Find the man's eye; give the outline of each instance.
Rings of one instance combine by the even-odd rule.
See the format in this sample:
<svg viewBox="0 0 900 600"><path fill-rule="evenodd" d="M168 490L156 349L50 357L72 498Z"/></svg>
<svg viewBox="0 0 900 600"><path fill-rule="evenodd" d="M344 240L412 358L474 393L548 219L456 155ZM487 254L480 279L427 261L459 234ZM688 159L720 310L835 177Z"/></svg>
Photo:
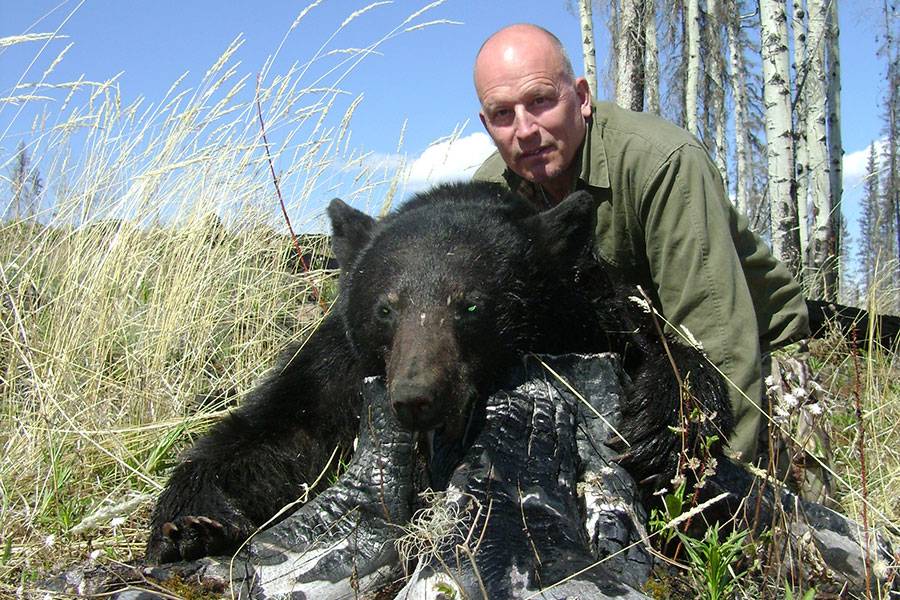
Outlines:
<svg viewBox="0 0 900 600"><path fill-rule="evenodd" d="M498 109L492 113L492 121L504 121L509 119L512 114L512 111L508 109Z"/></svg>

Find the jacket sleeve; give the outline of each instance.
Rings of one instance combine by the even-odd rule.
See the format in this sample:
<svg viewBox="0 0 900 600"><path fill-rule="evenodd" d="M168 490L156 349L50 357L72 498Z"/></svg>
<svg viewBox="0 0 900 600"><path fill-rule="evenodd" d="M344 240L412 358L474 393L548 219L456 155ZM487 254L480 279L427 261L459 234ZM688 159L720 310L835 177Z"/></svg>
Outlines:
<svg viewBox="0 0 900 600"><path fill-rule="evenodd" d="M751 287L759 287L757 299L763 303L767 289L788 286L787 295L794 294L803 300L785 268L772 258L762 241L746 229L746 219L741 223L725 195L721 179L705 150L695 145L682 145L663 159L638 196L638 220L644 227L643 235L651 277L664 314L677 336L679 327L686 328L728 380L736 427L729 446L746 461L755 457L758 430L762 422L761 403L762 398L760 324ZM749 257L753 259L753 282L749 281L741 263Z"/></svg>

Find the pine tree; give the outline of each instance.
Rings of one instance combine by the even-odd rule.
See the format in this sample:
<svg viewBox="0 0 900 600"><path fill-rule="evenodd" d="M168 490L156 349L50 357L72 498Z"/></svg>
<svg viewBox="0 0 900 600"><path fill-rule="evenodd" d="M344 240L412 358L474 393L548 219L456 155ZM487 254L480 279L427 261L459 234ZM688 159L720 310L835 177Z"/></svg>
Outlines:
<svg viewBox="0 0 900 600"><path fill-rule="evenodd" d="M40 197L43 190L43 182L37 169L31 164L31 160L24 142L19 142L13 163L9 172L9 178L11 193L11 198L6 210L6 219L18 220L32 217L38 212Z"/></svg>
<svg viewBox="0 0 900 600"><path fill-rule="evenodd" d="M863 290L867 292L876 280L876 268L879 258L879 244L883 219L881 212L881 203L879 179L878 152L874 143L869 147L864 184L864 194L862 199L859 224L860 236L858 244L858 254Z"/></svg>

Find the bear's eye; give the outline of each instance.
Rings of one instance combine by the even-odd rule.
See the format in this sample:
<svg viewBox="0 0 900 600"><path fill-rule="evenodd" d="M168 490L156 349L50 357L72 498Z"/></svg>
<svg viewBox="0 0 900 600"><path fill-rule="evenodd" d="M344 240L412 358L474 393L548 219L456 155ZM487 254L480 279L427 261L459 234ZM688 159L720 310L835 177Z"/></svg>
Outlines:
<svg viewBox="0 0 900 600"><path fill-rule="evenodd" d="M383 304L377 307L376 312L377 316L383 318L389 318L392 314L392 310L390 306L386 304Z"/></svg>
<svg viewBox="0 0 900 600"><path fill-rule="evenodd" d="M471 314L476 312L478 308L476 304L471 304L467 306L466 311Z"/></svg>

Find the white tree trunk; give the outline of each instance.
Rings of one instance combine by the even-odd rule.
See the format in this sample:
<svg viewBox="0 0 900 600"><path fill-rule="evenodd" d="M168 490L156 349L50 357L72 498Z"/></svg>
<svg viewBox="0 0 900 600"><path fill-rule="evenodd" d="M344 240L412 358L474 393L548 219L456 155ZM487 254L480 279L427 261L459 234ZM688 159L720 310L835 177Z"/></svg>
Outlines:
<svg viewBox="0 0 900 600"><path fill-rule="evenodd" d="M579 11L581 27L583 60L584 64L584 75L587 80L591 90L592 95L596 98L599 94L596 64L596 58L595 41L593 30L592 5L592 0L579 0Z"/></svg>
<svg viewBox="0 0 900 600"><path fill-rule="evenodd" d="M736 175L735 190L735 204L738 210L746 215L750 214L750 202L749 183L750 171L748 107L748 100L746 88L745 63L740 40L740 18L737 0L727 0L727 13L726 20L731 74L732 94L734 110L735 150L735 171Z"/></svg>
<svg viewBox="0 0 900 600"><path fill-rule="evenodd" d="M838 1L829 1L827 32L827 49L828 71L827 99L828 113L827 129L829 146L828 152L830 160L830 184L834 213L835 247L842 248L841 235L843 227L842 207L843 177L842 168L843 152L840 117L840 106L841 86L839 40ZM839 283L842 275L838 273Z"/></svg>
<svg viewBox="0 0 900 600"><path fill-rule="evenodd" d="M800 279L799 246L796 195L795 197L793 134L791 120L791 104L787 32L787 19L784 0L760 0L761 43L764 83L764 96L767 144L768 181L767 186L770 206L773 254L786 264L796 278Z"/></svg>
<svg viewBox="0 0 900 600"><path fill-rule="evenodd" d="M688 131L699 137L697 101L698 97L700 69L700 19L699 0L685 0L685 6L687 18L687 30L686 43L688 54L688 59L685 88L685 125Z"/></svg>
<svg viewBox="0 0 900 600"><path fill-rule="evenodd" d="M657 21L656 0L646 0L645 25L644 29L645 37L645 75L646 111L655 114L660 114L660 84L659 61L659 52L657 32Z"/></svg>
<svg viewBox="0 0 900 600"><path fill-rule="evenodd" d="M795 150L796 189L801 261L804 269L809 268L809 225L809 161L807 149L807 108L806 101L809 70L806 48L807 31L808 27L805 0L793 0L792 29L794 45L794 76Z"/></svg>
<svg viewBox="0 0 900 600"><path fill-rule="evenodd" d="M643 21L645 0L619 0L619 37L618 42L616 103L625 108L636 111L643 111L644 83L644 28Z"/></svg>
<svg viewBox="0 0 900 600"><path fill-rule="evenodd" d="M806 81L807 119L807 144L812 205L813 228L811 234L809 254L811 273L809 290L813 298L833 300L837 299L837 284L838 252L834 235L834 217L831 190L830 165L826 132L826 70L825 66L826 26L826 0L809 0L809 32L807 49L809 68L809 74Z"/></svg>
<svg viewBox="0 0 900 600"><path fill-rule="evenodd" d="M726 133L727 121L725 109L725 89L726 71L722 40L722 26L723 8L720 0L707 0L707 47L705 53L707 58L709 85L711 96L708 100L712 114L714 136L714 160L719 171L726 190L729 189L728 182L727 152Z"/></svg>

